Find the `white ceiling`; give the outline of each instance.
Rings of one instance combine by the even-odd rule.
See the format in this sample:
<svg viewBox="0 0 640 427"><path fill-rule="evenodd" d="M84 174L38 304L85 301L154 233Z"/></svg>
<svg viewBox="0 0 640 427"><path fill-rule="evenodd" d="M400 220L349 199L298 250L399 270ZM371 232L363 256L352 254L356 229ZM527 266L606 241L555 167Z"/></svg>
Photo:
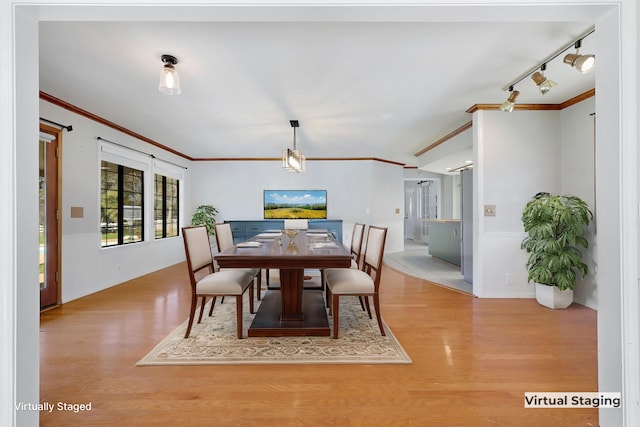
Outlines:
<svg viewBox="0 0 640 427"><path fill-rule="evenodd" d="M45 92L194 158L274 158L292 143L293 133L288 120L298 119L297 146L309 157L374 157L422 167L415 153L472 119L465 111L474 104L501 104L509 94L501 88L594 25L580 13L581 21L525 22L467 22L452 22L451 15L444 23L439 14L431 23L428 16L396 18L393 7L384 15L359 20L358 10L324 9L316 16L311 8L300 7L279 17L276 9L268 17L245 14L227 14L224 19L210 19L201 15L199 22L132 22L123 10L121 21L97 22L101 19L65 21L61 17L40 24L40 89ZM562 63L562 55L549 63L545 74L559 85L543 97L529 78L517 85L520 103L559 103L595 87L595 72L583 75ZM162 53L176 55L183 93L179 96L162 95L157 89ZM582 52L595 53L597 32L584 39ZM175 8L171 14L178 19L185 8Z"/></svg>

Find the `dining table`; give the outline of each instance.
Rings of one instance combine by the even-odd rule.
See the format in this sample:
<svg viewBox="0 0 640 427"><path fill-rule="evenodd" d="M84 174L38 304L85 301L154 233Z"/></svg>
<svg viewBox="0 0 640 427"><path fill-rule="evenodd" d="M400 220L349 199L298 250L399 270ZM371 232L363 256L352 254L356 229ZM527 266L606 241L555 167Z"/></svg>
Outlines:
<svg viewBox="0 0 640 427"><path fill-rule="evenodd" d="M325 301L322 289L304 289L305 269L350 268L352 256L349 250L335 239L333 235L325 230L277 230L259 233L247 240L214 255L214 257L220 268L246 268L279 269L280 288L267 290L248 330L248 337L307 336L329 336L330 332Z"/></svg>

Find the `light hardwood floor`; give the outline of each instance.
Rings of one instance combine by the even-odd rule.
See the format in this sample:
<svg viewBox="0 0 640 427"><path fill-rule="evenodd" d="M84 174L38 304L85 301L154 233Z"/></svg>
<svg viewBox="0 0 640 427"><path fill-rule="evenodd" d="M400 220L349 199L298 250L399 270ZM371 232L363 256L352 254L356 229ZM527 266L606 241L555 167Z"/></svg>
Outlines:
<svg viewBox="0 0 640 427"><path fill-rule="evenodd" d="M597 409L524 409L524 391L597 391L596 311L575 304L566 310L549 310L528 299L480 299L419 280L386 267L382 279L382 315L413 360L411 365L318 365L135 367L135 363L187 317L190 298L186 265L179 264L64 305L41 315L41 402L91 403L91 412L41 412L41 426L346 426L598 426Z"/></svg>

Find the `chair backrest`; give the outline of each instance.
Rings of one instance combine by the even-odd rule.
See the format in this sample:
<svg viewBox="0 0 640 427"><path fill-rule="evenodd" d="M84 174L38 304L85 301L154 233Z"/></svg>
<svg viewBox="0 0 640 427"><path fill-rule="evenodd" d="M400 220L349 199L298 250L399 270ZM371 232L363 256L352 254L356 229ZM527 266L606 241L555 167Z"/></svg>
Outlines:
<svg viewBox="0 0 640 427"><path fill-rule="evenodd" d="M230 248L234 246L233 237L232 231L230 223L216 223L214 227L217 246L220 252Z"/></svg>
<svg viewBox="0 0 640 427"><path fill-rule="evenodd" d="M209 237L206 226L196 226L194 227L186 227L182 228L182 232L186 255L192 286L196 286L195 273L206 267L210 267L213 272L213 257L212 257Z"/></svg>
<svg viewBox="0 0 640 427"><path fill-rule="evenodd" d="M387 228L383 228L374 226L370 226L368 231L366 247L364 255L364 259L363 270L373 278L377 290L380 280L380 275L382 267L382 263L387 232Z"/></svg>
<svg viewBox="0 0 640 427"><path fill-rule="evenodd" d="M290 229L307 230L308 228L308 220L304 219L285 219L284 222L284 229Z"/></svg>
<svg viewBox="0 0 640 427"><path fill-rule="evenodd" d="M355 258L355 262L359 265L361 254L365 225L363 224L355 223L351 241L350 249L352 254Z"/></svg>

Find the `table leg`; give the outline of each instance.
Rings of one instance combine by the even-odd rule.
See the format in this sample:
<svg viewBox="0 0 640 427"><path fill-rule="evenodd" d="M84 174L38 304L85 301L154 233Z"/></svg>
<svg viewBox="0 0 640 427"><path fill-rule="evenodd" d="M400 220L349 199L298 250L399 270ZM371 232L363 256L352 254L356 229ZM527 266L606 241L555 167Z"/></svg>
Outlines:
<svg viewBox="0 0 640 427"><path fill-rule="evenodd" d="M304 278L304 269L280 269L280 280L282 309L280 319L282 321L300 321L304 319L304 315L302 312L302 302Z"/></svg>

